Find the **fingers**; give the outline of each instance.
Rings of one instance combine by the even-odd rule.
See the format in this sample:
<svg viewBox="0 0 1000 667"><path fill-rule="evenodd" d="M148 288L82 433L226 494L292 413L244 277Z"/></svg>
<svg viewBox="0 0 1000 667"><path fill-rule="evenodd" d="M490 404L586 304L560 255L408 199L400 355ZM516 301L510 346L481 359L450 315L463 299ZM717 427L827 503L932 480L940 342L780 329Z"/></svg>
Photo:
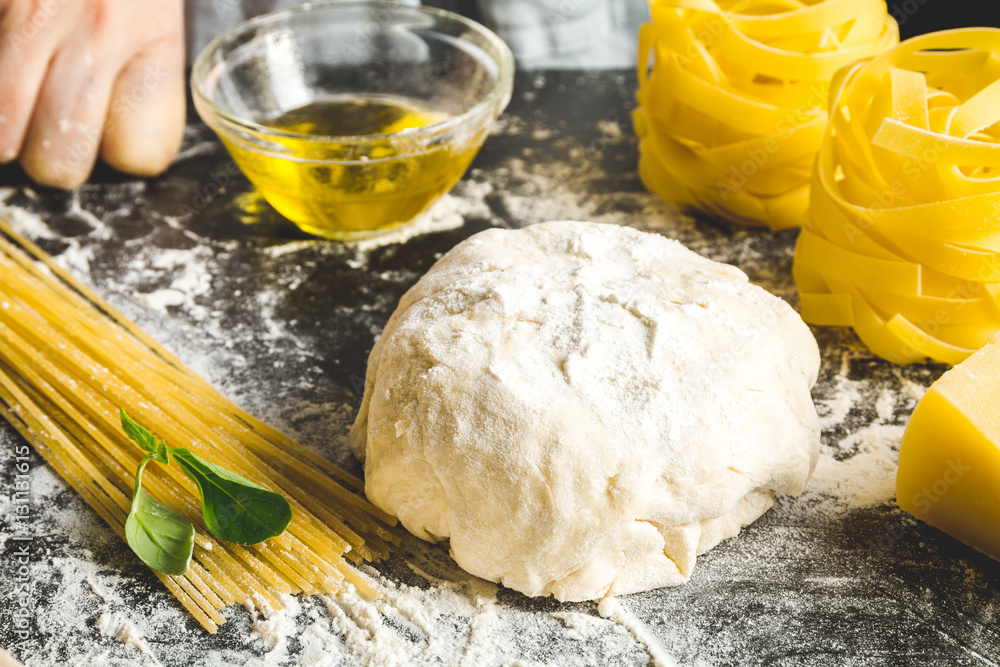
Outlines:
<svg viewBox="0 0 1000 667"><path fill-rule="evenodd" d="M184 76L183 0L0 0L0 164L18 158L28 175L43 185L71 188L82 184L90 174L98 152L114 168L140 175L153 175L167 168L178 150L183 136L185 109Z"/></svg>
<svg viewBox="0 0 1000 667"><path fill-rule="evenodd" d="M84 44L72 43L56 54L51 63L40 93L25 137L20 162L26 173L39 184L66 189L81 186L90 175L99 149L115 72L107 64L103 67L98 66Z"/></svg>
<svg viewBox="0 0 1000 667"><path fill-rule="evenodd" d="M13 161L19 154L43 82L55 49L64 36L63 22L51 12L66 11L60 7L53 8L30 2L26 9L24 3L11 3L0 17L0 107L0 164Z"/></svg>
<svg viewBox="0 0 1000 667"><path fill-rule="evenodd" d="M100 151L103 160L119 170L134 174L147 176L159 174L168 167L179 149L183 138L186 111L184 69L184 49L182 37L178 34L169 36L149 46L125 66L114 83L104 136Z"/></svg>

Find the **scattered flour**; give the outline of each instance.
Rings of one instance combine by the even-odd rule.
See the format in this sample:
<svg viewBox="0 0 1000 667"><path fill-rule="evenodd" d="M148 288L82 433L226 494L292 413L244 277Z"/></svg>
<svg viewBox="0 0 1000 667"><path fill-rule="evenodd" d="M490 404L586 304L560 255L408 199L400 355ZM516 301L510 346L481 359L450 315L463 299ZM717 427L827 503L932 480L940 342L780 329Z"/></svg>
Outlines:
<svg viewBox="0 0 1000 667"><path fill-rule="evenodd" d="M296 627L295 619L301 611L300 604L295 596L283 594L278 597L284 608L275 611L264 605L265 610L264 614L259 614L254 607L250 606L252 617L252 636L261 639L269 650L258 660L252 661L247 665L280 665L288 660L288 638L295 633Z"/></svg>
<svg viewBox="0 0 1000 667"><path fill-rule="evenodd" d="M70 204L67 210L68 214L76 217L90 224L90 225L96 233L97 238L107 238L110 234L110 229L104 224L102 220L89 210L81 205L80 190L75 190L70 193Z"/></svg>
<svg viewBox="0 0 1000 667"><path fill-rule="evenodd" d="M600 619L594 616L577 612L550 612L549 616L560 621L571 634L582 637L586 633L590 631L595 627L601 625Z"/></svg>
<svg viewBox="0 0 1000 667"><path fill-rule="evenodd" d="M329 618L313 622L298 638L303 643L302 666L322 665L332 655L349 656L349 663L374 667L437 664L470 666L527 664L576 666L614 664L617 658L630 655L640 658L635 664L641 664L642 649L618 622L578 611L550 614L529 614L498 600L501 589L494 584L474 578L458 569L440 550L416 542L407 556L409 569L421 572L422 585L412 585L376 575L370 581L381 597L370 601L351 590L339 596L322 598ZM572 624L572 632L560 637L553 633Z"/></svg>
<svg viewBox="0 0 1000 667"><path fill-rule="evenodd" d="M895 497L895 477L898 460L898 449L904 426L879 424L866 427L847 436L840 444L840 449L856 447L857 451L854 455L843 460L839 460L827 452L822 453L805 492L806 497L817 497L821 499L821 510L834 513L860 508L876 507L893 501Z"/></svg>
<svg viewBox="0 0 1000 667"><path fill-rule="evenodd" d="M624 133L619 123L613 120L602 120L597 123L597 129L602 135L615 140L619 140L624 137Z"/></svg>
<svg viewBox="0 0 1000 667"><path fill-rule="evenodd" d="M892 422L895 416L894 411L896 403L896 393L884 387L881 391L875 404L875 408L879 421L885 423Z"/></svg>
<svg viewBox="0 0 1000 667"><path fill-rule="evenodd" d="M4 205L0 205L0 216L7 220L15 230L33 240L43 239L50 240L58 237L43 220L40 216L23 208ZM13 193L8 190L2 200L6 202Z"/></svg>
<svg viewBox="0 0 1000 667"><path fill-rule="evenodd" d="M197 250L180 250L160 249L150 252L139 252L129 263L129 269L147 278L168 276L170 281L169 285L154 291L138 294L144 303L152 309L167 312L168 307L182 308L197 320L203 320L207 314L207 309L198 303L198 299L210 290L212 282L208 259L211 254L207 249L201 248Z"/></svg>
<svg viewBox="0 0 1000 667"><path fill-rule="evenodd" d="M94 593L96 595L104 602L111 602L115 600L115 596L110 595L94 578L89 576L84 580ZM85 558L92 557L92 555L89 552L81 554Z"/></svg>
<svg viewBox="0 0 1000 667"><path fill-rule="evenodd" d="M411 222L373 238L349 243L348 245L359 253L365 253L375 248L388 245L404 243L414 237L425 234L451 230L461 227L464 223L464 215L471 211L467 200L453 194L444 194L426 211Z"/></svg>
<svg viewBox="0 0 1000 667"><path fill-rule="evenodd" d="M901 384L901 394L908 399L908 407L912 409L916 404L924 395L927 391L927 387L912 381L904 377L897 372L897 376Z"/></svg>
<svg viewBox="0 0 1000 667"><path fill-rule="evenodd" d="M624 607L617 598L605 598L598 606L599 613L603 617L612 619L633 633L637 640L641 642L648 648L652 665L656 667L676 667L677 665L673 658L665 653L660 646L658 641L650 632L645 624L632 613Z"/></svg>
<svg viewBox="0 0 1000 667"><path fill-rule="evenodd" d="M479 183L463 181L450 193L444 194L426 211L411 222L369 239L339 243L339 248L354 253L354 258L347 261L352 268L361 269L367 265L367 253L377 248L404 243L417 236L457 229L464 225L466 216L488 215L488 210L483 203L483 198L493 190L489 183ZM268 247L266 251L271 258L275 259L291 253L314 249L318 243L328 242L310 240L289 242ZM255 215L259 215L264 200L256 193L252 192L241 197L240 208L245 222L252 223Z"/></svg>
<svg viewBox="0 0 1000 667"><path fill-rule="evenodd" d="M137 650L141 653L149 653L149 649L144 642L141 634L131 620L116 612L110 614L104 613L99 616L95 625L101 635L105 637L112 637L124 644Z"/></svg>
<svg viewBox="0 0 1000 667"><path fill-rule="evenodd" d="M375 239L347 245L308 240L261 244L253 249L266 283L242 294L224 286L227 255L234 250L234 241L200 239L175 219L163 217L162 223L191 242L188 248L159 248L142 239L130 243L124 272L102 275L90 244L115 232L74 193L66 210L93 228L85 237L68 239L56 261L88 282L93 269L100 292L199 372L263 417L330 452L346 451L343 440L354 412L351 405L316 397L302 402L287 398L294 389L316 386L329 371L281 309L282 298L302 282L309 253L342 256L355 270L366 270L371 251L426 233L454 230L473 218L493 226L516 226L545 220L573 218L628 225L678 238L701 253L755 270L768 289L783 296L795 294L786 270L776 271L758 245L769 236L738 231L712 236L697 222L642 189L604 194L592 184L603 177L601 147L628 140L617 120L598 123L602 144L564 146L571 160L533 163L514 158L488 169L476 169L414 224ZM226 610L228 643L198 650L199 665L424 665L584 665L702 664L671 655L699 655L699 643L712 643L720 651L737 642L692 623L681 627L666 622L683 611L684 591L674 589L676 607L647 613L642 595L576 606L526 600L458 570L443 548L408 539L393 560L367 572L382 597L372 602L352 590L338 596L282 599L285 609L254 615L241 609ZM32 564L32 580L54 583L34 617L46 643L25 661L27 666L185 664L204 635L153 579L142 600L135 599L136 579L144 575L108 528L40 461L31 471L33 501L47 508L41 531L69 539L57 556ZM841 364L816 398L827 444L803 496L771 512L822 531L836 518L854 510L886 506L894 497L894 479L901 428L896 410L910 410L932 380L895 371L872 377L850 371L853 361L871 358L847 341L850 352L824 358L824 365ZM31 207L37 195L29 189L0 188L0 213L29 238L53 240L59 237ZM735 539L733 572L740 572L738 557L774 560L799 545L800 533L766 525L767 538L743 555L743 538ZM239 377L252 358L305 369L288 384L276 379L262 391ZM252 324L219 323L219 300L237 298L254 317ZM527 140L538 128L516 116L504 116L494 132ZM187 159L219 149L215 142L193 142L178 159ZM731 572L710 562L694 579L728 578ZM372 308L392 307L371 293L351 316ZM9 204L16 193L27 199L26 208ZM375 314L371 323L373 338L383 324ZM0 514L9 511L9 498L0 497ZM738 665L722 651L720 662ZM713 562L724 563L725 550Z"/></svg>
<svg viewBox="0 0 1000 667"><path fill-rule="evenodd" d="M831 397L816 401L819 415L821 428L825 430L844 422L851 411L863 398L860 389L863 383L849 378L849 363L851 356L851 352L844 352L841 357L841 368L835 378Z"/></svg>

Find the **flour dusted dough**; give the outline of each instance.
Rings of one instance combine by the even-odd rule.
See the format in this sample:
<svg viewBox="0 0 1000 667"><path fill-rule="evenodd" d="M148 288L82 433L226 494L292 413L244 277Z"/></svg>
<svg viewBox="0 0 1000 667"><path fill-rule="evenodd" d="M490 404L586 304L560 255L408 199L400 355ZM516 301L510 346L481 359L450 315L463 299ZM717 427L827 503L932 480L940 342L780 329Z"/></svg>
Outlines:
<svg viewBox="0 0 1000 667"><path fill-rule="evenodd" d="M516 231L491 230L475 235L446 254L401 300L370 356L363 404L351 434L352 448L365 463L366 493L372 502L399 518L406 529L426 540L449 539L455 561L469 572L533 596L550 594L561 600L587 600L683 583L690 575L697 556L752 522L772 505L775 491L798 495L815 465L819 443L818 419L809 394L820 366L816 342L797 314L781 300L750 284L741 270L700 257L672 240L618 226L576 222L551 222Z"/></svg>

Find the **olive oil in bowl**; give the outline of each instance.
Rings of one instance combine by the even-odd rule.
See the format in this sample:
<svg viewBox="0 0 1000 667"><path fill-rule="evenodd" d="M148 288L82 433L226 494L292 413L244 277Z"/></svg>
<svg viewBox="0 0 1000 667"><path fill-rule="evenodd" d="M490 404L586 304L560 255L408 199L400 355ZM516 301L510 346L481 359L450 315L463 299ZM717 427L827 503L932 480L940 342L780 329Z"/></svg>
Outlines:
<svg viewBox="0 0 1000 667"><path fill-rule="evenodd" d="M485 138L485 127L458 139L435 140L435 136L420 129L447 120L449 115L407 99L386 96L342 97L320 99L282 114L262 124L275 132L267 137L275 150L261 150L260 146L222 137L234 160L270 204L305 231L321 236L346 240L366 238L412 220L459 180Z"/></svg>
<svg viewBox="0 0 1000 667"><path fill-rule="evenodd" d="M197 113L228 147L235 161L263 198L304 230L322 236L347 240L371 237L413 219L460 178L487 136L490 125L510 102L515 61L509 47L492 31L459 15L434 8L367 0L361 2L309 3L251 18L220 35L198 55L191 73L191 91Z"/></svg>

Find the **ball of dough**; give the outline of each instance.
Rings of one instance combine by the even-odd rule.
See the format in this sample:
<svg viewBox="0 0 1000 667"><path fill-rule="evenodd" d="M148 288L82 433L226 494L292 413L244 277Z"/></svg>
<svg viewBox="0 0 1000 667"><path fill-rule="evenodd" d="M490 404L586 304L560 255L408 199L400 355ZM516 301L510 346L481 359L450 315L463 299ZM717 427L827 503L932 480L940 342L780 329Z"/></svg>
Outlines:
<svg viewBox="0 0 1000 667"><path fill-rule="evenodd" d="M673 240L619 226L577 222L550 222L515 231L494 229L477 234L451 250L403 297L370 355L362 407L351 432L351 448L365 462L366 492L370 500L424 540L449 540L453 557L466 571L533 596L552 595L561 600L587 600L683 583L690 576L696 556L736 533L771 507L775 492L799 494L819 455L819 425L810 394L820 365L816 342L798 315L782 300L749 283L741 270L700 257Z"/></svg>

